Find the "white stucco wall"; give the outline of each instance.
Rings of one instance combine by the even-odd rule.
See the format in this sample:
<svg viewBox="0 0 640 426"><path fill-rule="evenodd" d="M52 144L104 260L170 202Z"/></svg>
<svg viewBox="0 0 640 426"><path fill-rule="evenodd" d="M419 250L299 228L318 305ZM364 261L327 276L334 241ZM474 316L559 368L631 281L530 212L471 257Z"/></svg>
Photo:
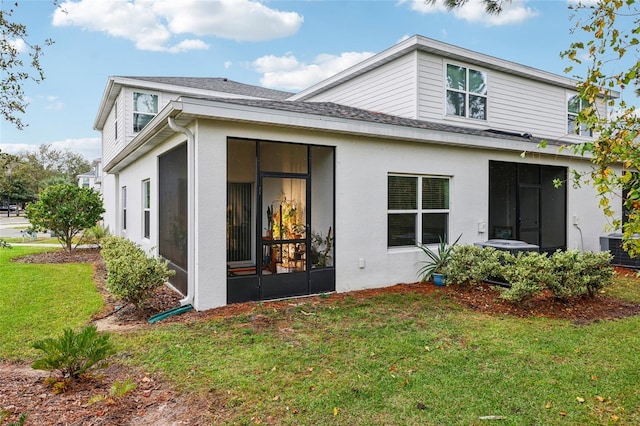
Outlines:
<svg viewBox="0 0 640 426"><path fill-rule="evenodd" d="M587 170L589 164L585 160L533 155L521 159L519 151L506 152L393 141L327 133L288 130L270 126L261 127L210 121L200 121L190 127L196 136L194 188L195 192L195 222L197 226L194 236L193 269L188 272L196 283L193 305L200 310L226 305L226 229L227 137L336 146L336 221L334 225L336 286L338 292L393 285L399 283L416 281L417 262L425 258L418 248L387 249L387 177L389 173L401 173L450 177L450 235L454 238L462 234L461 244L488 240L488 233L479 232L479 221L488 225L488 165L490 160L568 166L570 176L572 169ZM108 224L118 223L113 206L118 206L119 188L126 184L128 190L128 229L122 234L139 243L147 250L157 246L158 209L163 207L157 205L157 156L184 141L184 135L178 134L120 172L118 179L109 174L105 179L105 203L108 207L105 219ZM569 183L567 190L567 247L599 251L598 237L604 233L606 220L599 209L595 191L589 184L575 190ZM142 239L142 182L150 178L152 191L151 239ZM578 216L582 235L572 223L573 214ZM106 191L107 182L112 190Z"/></svg>
<svg viewBox="0 0 640 426"><path fill-rule="evenodd" d="M450 236L455 237L462 234L461 243L472 243L486 240L489 234L479 232L479 221L488 224L488 165L490 160L566 166L570 162L561 158L532 156L522 159L519 152L500 152L447 147L416 143L403 143L338 135L282 132L270 127L256 128L215 124L201 124L199 128L199 182L202 187L198 189L198 213L201 219L205 214L207 221L199 220L199 251L198 262L205 262L198 269L200 284L199 309L224 304L226 299L222 296L226 279L225 250L223 242L226 204L225 192L226 176L226 136L336 146L336 221L334 230L335 240L336 289L340 292L416 281L416 262L424 258L417 248L387 249L387 177L389 173L403 173L451 177L450 218ZM576 190L569 185L567 189L567 240L569 248L581 248L585 250L599 250L598 237L604 232L605 218L598 208L594 190L588 185ZM569 167L585 170L589 163L580 160L572 160ZM578 215L583 235L571 224L574 213ZM360 267L360 259L364 260L365 268Z"/></svg>

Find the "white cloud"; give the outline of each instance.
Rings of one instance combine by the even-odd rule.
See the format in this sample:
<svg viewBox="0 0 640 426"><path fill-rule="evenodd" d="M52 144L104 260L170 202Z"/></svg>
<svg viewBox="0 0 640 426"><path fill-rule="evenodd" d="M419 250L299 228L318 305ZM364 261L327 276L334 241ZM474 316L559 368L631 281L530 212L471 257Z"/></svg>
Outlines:
<svg viewBox="0 0 640 426"><path fill-rule="evenodd" d="M21 53L27 50L27 46L26 42L22 39L21 38L17 38L17 39L8 40L8 45L15 49L17 53Z"/></svg>
<svg viewBox="0 0 640 426"><path fill-rule="evenodd" d="M191 0L160 0L153 1L155 12L167 19L170 31L176 34L191 33L200 36L213 36L241 41L262 41L289 36L298 30L303 21L303 17L294 12L283 12L269 8L256 1L244 0L221 0L213 1Z"/></svg>
<svg viewBox="0 0 640 426"><path fill-rule="evenodd" d="M475 23L480 23L489 26L496 26L514 24L523 22L540 14L535 10L526 6L527 0L514 0L502 3L503 11L499 14L487 14L482 0L470 0L461 7L450 10L446 8L441 0L436 0L435 4L428 3L424 0L399 0L399 4L409 3L411 9L420 13L426 14L431 13L452 13L456 18Z"/></svg>
<svg viewBox="0 0 640 426"><path fill-rule="evenodd" d="M193 38L177 41L181 36L190 35L201 37L216 37L244 41L264 41L288 36L298 31L304 18L295 12L283 12L269 8L254 0L221 0L213 1L191 0L67 0L58 7L53 16L53 26L75 26L92 31L104 32L114 37L124 38L133 41L139 50L178 52L196 49L200 50L208 48L206 42L198 38Z"/></svg>
<svg viewBox="0 0 640 426"><path fill-rule="evenodd" d="M345 52L338 56L327 54L318 55L311 64L302 63L290 53L279 57L271 55L262 57L253 62L253 67L264 76L259 80L263 86L285 90L301 90L338 73L372 56L371 52Z"/></svg>
<svg viewBox="0 0 640 426"><path fill-rule="evenodd" d="M225 61L224 64L225 69L229 69L232 65L232 62L230 61Z"/></svg>
<svg viewBox="0 0 640 426"><path fill-rule="evenodd" d="M27 151L37 151L41 144L49 144L53 149L66 150L77 153L83 156L88 162L101 157L101 141L100 137L90 138L66 139L58 141L49 141L36 144L20 143L2 143L2 151L11 154L16 154Z"/></svg>
<svg viewBox="0 0 640 426"><path fill-rule="evenodd" d="M59 111L63 109L64 107L64 103L59 100L57 96L46 96L45 98L44 96L45 105L45 109L55 111Z"/></svg>

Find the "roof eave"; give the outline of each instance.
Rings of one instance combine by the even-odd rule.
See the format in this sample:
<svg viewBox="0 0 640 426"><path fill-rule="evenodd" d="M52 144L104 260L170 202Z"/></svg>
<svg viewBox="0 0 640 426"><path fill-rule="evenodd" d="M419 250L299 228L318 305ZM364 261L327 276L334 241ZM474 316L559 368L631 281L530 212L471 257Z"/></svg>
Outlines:
<svg viewBox="0 0 640 426"><path fill-rule="evenodd" d="M557 144L550 144L545 147L539 146L536 141L523 138L504 138L433 129L418 128L393 124L372 122L347 118L331 117L317 114L286 111L260 107L242 105L218 101L189 98L184 97L179 100L170 102L120 153L104 166L104 171L112 173L117 172L165 140L169 135L174 133L169 127L167 121L168 117L174 117L182 127L196 119L202 119L291 128L391 140L421 142L444 145L480 149L487 149L517 152L533 152L561 157L576 157L570 150L559 151Z"/></svg>

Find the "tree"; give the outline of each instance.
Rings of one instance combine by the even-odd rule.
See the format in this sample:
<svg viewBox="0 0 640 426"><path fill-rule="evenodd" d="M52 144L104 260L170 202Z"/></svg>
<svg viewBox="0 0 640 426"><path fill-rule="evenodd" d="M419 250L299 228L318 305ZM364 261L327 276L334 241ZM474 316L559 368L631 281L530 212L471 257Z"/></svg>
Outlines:
<svg viewBox="0 0 640 426"><path fill-rule="evenodd" d="M54 184L64 183L69 184L76 182L77 175L84 173L91 169L90 163L78 153L52 148L50 144L43 144L35 151L24 151L15 155L0 153L0 196L6 199L6 190L11 187L11 199L16 199L23 203L37 200L38 193L45 188ZM11 176L10 183L7 173L10 164L11 170Z"/></svg>
<svg viewBox="0 0 640 426"><path fill-rule="evenodd" d="M485 7L486 12L490 14L498 14L502 12L502 5L506 2L510 4L511 0L481 0ZM443 4L450 10L464 6L469 0L442 0ZM428 4L435 4L439 0L424 0Z"/></svg>
<svg viewBox="0 0 640 426"><path fill-rule="evenodd" d="M26 215L32 226L39 229L52 231L57 237L62 246L70 253L73 249L72 239L86 229L95 226L98 221L102 219L102 215L105 211L102 200L99 194L91 188L82 188L73 184L55 185L43 190L38 201L29 205L26 210Z"/></svg>
<svg viewBox="0 0 640 426"><path fill-rule="evenodd" d="M570 147L578 154L590 154L593 168L588 177L599 193L601 206L605 214L612 219L612 228L623 230L623 247L633 256L640 255L640 240L634 237L640 230L640 141L638 137L640 130L640 122L635 106L623 99L618 103L608 99L609 106L615 109L615 114L608 116L600 116L595 108L587 107L582 110L577 119L577 124L591 129L596 136L595 140ZM637 84L640 77L640 62L638 54L640 26L639 13L634 0L601 0L595 4L576 6L575 29L583 32L587 41L576 41L561 55L576 64L587 63L586 75L579 77L578 91L581 97L592 105L599 96L607 96L611 90L623 90L628 86ZM610 200L622 192L622 202L628 218L623 224L620 218L614 218L615 210ZM577 183L584 176L574 176ZM568 67L567 72L571 71L573 67Z"/></svg>
<svg viewBox="0 0 640 426"><path fill-rule="evenodd" d="M2 72L0 76L0 113L6 121L13 124L19 129L23 129L25 125L19 115L24 113L28 104L25 97L23 85L29 80L39 83L45 78L40 62L40 58L44 52L41 44L31 44L28 40L28 33L26 25L11 21L14 10L18 5L17 1L7 3L11 6L7 9L0 9L0 68ZM52 39L45 39L42 44L47 47L54 43ZM25 56L29 57L26 65L24 61ZM0 7L4 7L6 3L2 2Z"/></svg>
<svg viewBox="0 0 640 426"><path fill-rule="evenodd" d="M63 177L69 183L75 182L77 175L84 173L91 169L91 164L80 154L64 149L54 149L51 144L41 144L36 151L28 151L17 154L25 163L30 165L31 169L30 172L39 183L45 180L56 177Z"/></svg>
<svg viewBox="0 0 640 426"><path fill-rule="evenodd" d="M24 162L19 157L2 152L0 152L0 204L6 204L8 199L13 204L17 204L23 206L28 202L35 199L35 194L33 191L33 177L26 171Z"/></svg>

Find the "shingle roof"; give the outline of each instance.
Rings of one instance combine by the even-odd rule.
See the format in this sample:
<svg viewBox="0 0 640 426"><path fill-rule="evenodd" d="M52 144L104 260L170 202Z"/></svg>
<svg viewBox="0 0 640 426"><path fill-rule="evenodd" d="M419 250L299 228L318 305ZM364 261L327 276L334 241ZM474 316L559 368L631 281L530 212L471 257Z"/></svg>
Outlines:
<svg viewBox="0 0 640 426"><path fill-rule="evenodd" d="M201 99L208 99L227 103L299 113L319 115L329 117L348 119L398 126L480 136L529 142L537 144L545 140L550 144L560 145L560 142L536 137L529 133L525 132L520 133L495 129L481 129L450 125L408 118L351 107L331 102L286 101L270 100L241 99L206 97Z"/></svg>
<svg viewBox="0 0 640 426"><path fill-rule="evenodd" d="M193 77L160 77L138 76L123 76L125 78L170 85L177 86L228 93L246 96L278 100L283 100L293 95L293 93L256 86L237 82L223 78Z"/></svg>

